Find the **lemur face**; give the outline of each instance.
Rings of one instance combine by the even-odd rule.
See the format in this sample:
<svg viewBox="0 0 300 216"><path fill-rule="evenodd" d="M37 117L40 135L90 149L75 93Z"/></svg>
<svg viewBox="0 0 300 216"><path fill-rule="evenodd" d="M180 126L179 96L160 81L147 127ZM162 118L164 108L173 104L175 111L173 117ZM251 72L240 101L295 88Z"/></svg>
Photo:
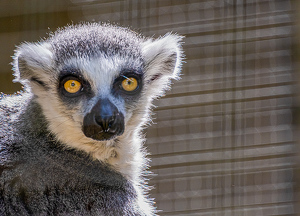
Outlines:
<svg viewBox="0 0 300 216"><path fill-rule="evenodd" d="M49 124L50 131L63 143L69 146L89 151L94 146L114 146L117 139L129 139L134 133L138 133L149 117L149 111L152 99L161 95L168 86L171 78L177 78L180 70L181 60L181 37L173 34L169 34L156 40L144 38L128 29L115 26L94 23L67 27L54 33L46 40L39 43L24 43L17 49L14 59L15 80L25 85L27 90L31 91L40 105Z"/></svg>
<svg viewBox="0 0 300 216"><path fill-rule="evenodd" d="M77 110L76 115L82 119L81 126L82 131L86 137L100 141L108 140L122 135L125 129L125 125L134 109L140 98L143 87L143 73L142 62L138 63L136 60L136 65L128 64L127 59L124 62L121 57L111 57L109 61L115 58L120 60L111 64L104 57L98 56L91 60L85 59L83 63L81 59L74 59L68 60L68 66L64 66L60 73L57 86L60 99L67 109L73 110Z"/></svg>

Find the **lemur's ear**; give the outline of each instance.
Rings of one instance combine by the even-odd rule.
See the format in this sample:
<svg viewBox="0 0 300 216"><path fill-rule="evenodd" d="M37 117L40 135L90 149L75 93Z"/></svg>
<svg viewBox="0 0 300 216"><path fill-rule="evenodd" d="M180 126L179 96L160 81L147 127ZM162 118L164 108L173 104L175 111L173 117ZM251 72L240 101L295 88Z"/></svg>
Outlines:
<svg viewBox="0 0 300 216"><path fill-rule="evenodd" d="M181 70L182 54L182 49L181 45L183 37L173 34L168 34L163 37L155 40L154 41L150 39L143 43L142 48L143 57L145 62L145 83L151 90L151 94L155 96L155 97L160 96L169 85L170 79L175 79L179 78L180 68Z"/></svg>
<svg viewBox="0 0 300 216"><path fill-rule="evenodd" d="M49 79L46 72L50 71L51 67L53 63L53 53L51 49L51 45L45 42L41 43L25 43L18 47L15 52L13 66L14 64L15 78L14 82L19 82L23 84L27 84L29 82L34 81L37 83L42 84Z"/></svg>

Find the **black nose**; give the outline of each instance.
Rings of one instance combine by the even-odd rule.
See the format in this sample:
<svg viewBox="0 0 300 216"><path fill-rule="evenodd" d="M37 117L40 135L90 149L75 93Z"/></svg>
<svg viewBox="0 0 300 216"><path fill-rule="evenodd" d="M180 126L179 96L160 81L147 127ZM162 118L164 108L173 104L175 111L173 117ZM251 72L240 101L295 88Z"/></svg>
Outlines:
<svg viewBox="0 0 300 216"><path fill-rule="evenodd" d="M108 140L120 135L124 132L124 116L117 108L109 99L100 99L95 105L92 109L91 112L87 114L84 118L83 125L83 131L86 136L99 141L104 140Z"/></svg>
<svg viewBox="0 0 300 216"><path fill-rule="evenodd" d="M109 132L113 126L114 124L115 119L114 116L95 116L95 120L97 124L101 126L102 130L105 132Z"/></svg>

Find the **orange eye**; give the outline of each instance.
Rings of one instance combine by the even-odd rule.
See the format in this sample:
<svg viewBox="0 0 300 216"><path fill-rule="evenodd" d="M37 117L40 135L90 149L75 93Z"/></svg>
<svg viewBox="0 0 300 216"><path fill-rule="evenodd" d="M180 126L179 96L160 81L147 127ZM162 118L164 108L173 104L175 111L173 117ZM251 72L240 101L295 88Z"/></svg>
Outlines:
<svg viewBox="0 0 300 216"><path fill-rule="evenodd" d="M138 83L136 79L131 77L132 78L127 78L122 81L122 88L126 91L130 92L135 90L136 88L137 90L138 84Z"/></svg>
<svg viewBox="0 0 300 216"><path fill-rule="evenodd" d="M64 85L64 89L69 93L78 93L76 92L80 91L81 87L81 83L75 80L69 80L65 82Z"/></svg>

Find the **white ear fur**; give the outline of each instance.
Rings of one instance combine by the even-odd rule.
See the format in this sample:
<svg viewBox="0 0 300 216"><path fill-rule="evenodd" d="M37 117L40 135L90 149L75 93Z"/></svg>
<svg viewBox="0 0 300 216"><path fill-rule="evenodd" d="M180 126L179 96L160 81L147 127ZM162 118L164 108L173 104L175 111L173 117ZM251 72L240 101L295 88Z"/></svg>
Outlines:
<svg viewBox="0 0 300 216"><path fill-rule="evenodd" d="M53 62L53 54L50 43L42 42L44 43L25 43L18 47L15 53L14 58L14 69L15 81L20 82L24 84L32 79L43 80L46 72L50 69Z"/></svg>
<svg viewBox="0 0 300 216"><path fill-rule="evenodd" d="M154 41L150 39L143 43L142 48L142 52L145 63L145 83L150 89L151 87L150 93L155 97L160 96L169 85L170 79L178 79L181 67L182 59L182 51L181 42L184 37L173 34L168 33L164 37L154 40ZM149 93L149 89L147 90Z"/></svg>

